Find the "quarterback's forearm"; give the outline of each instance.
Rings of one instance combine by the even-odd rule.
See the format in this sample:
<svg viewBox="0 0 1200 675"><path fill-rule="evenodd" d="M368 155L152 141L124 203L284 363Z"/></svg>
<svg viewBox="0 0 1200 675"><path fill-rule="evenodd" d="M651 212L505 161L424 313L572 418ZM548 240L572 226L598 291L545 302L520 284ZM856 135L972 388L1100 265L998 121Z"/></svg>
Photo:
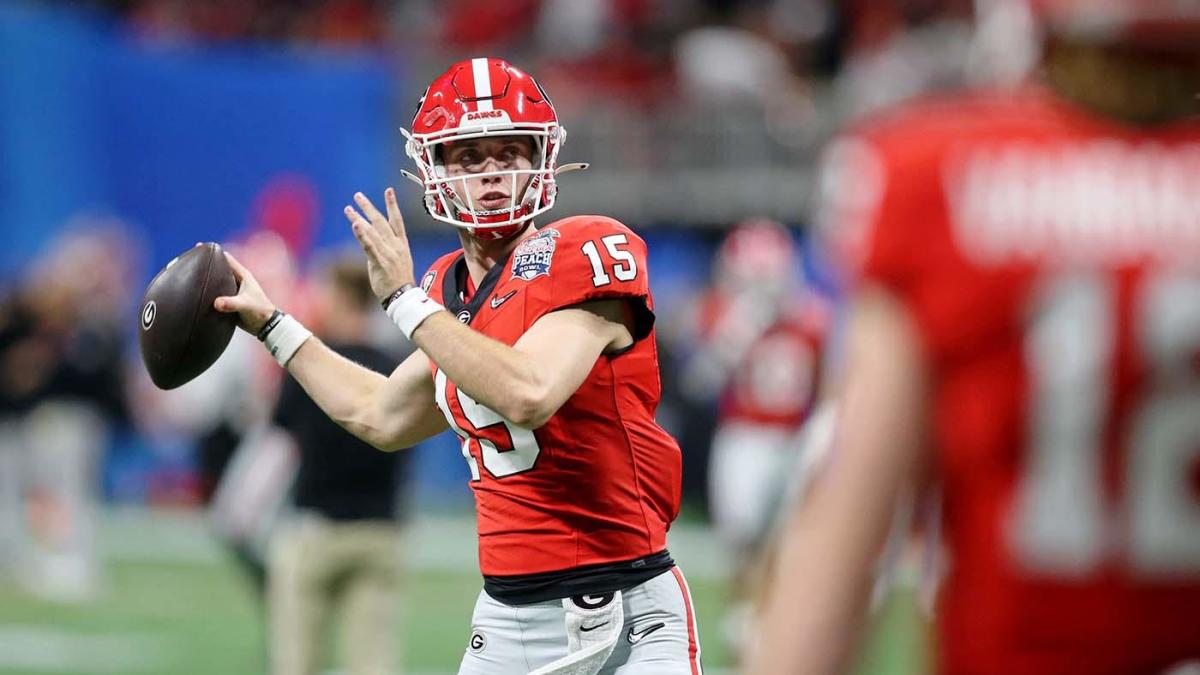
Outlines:
<svg viewBox="0 0 1200 675"><path fill-rule="evenodd" d="M382 430L373 420L372 403L380 394L387 378L340 355L314 336L305 342L287 364L288 371L301 385L315 403L334 421L359 438L376 446L380 445Z"/></svg>
<svg viewBox="0 0 1200 675"><path fill-rule="evenodd" d="M382 449L396 449L409 446L444 429L447 424L436 408L428 359L419 352L412 354L387 377L346 359L323 344L298 322L277 309L261 289L251 272L230 255L225 254L239 284L237 296L223 296L215 299L214 306L218 311L236 313L241 327L252 334L264 333L261 338L270 353L280 364L284 364L312 399L329 417L359 438Z"/></svg>
<svg viewBox="0 0 1200 675"><path fill-rule="evenodd" d="M447 312L440 312L427 318L413 333L412 340L460 390L519 426L538 422L540 403L545 400L546 380L533 357L469 328Z"/></svg>
<svg viewBox="0 0 1200 675"><path fill-rule="evenodd" d="M539 318L512 347L477 332L445 312L439 312L426 319L413 333L413 340L444 373L465 393L518 426L533 429L543 425L579 387L605 348L623 328L606 319L604 306L588 305L553 311Z"/></svg>
<svg viewBox="0 0 1200 675"><path fill-rule="evenodd" d="M414 352L387 377L359 365L341 356L315 338L310 338L288 363L288 369L309 395L328 416L355 436L380 449L393 450L409 447L445 429L447 424L435 405L429 362L421 352Z"/></svg>

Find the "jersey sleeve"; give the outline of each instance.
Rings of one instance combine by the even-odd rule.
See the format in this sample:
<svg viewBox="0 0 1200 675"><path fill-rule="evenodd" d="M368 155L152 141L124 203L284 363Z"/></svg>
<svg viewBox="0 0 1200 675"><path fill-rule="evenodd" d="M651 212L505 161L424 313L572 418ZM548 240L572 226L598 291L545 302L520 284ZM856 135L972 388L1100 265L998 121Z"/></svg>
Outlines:
<svg viewBox="0 0 1200 675"><path fill-rule="evenodd" d="M614 219L594 217L574 219L540 231L536 239L546 240L539 242L528 240L514 252L514 273L519 276L524 266L548 246L552 248L548 266L538 282L537 302L531 307L530 323L546 313L592 300L618 298L628 299L634 320L634 339L639 340L649 335L654 323L652 301L648 283L647 250L645 242L627 227Z"/></svg>
<svg viewBox="0 0 1200 675"><path fill-rule="evenodd" d="M818 226L840 261L850 288L871 287L884 290L906 307L928 352L941 354L960 332L955 326L964 309L955 289L963 282L963 263L955 244L949 218L944 159L953 139L922 120L903 117L881 126L863 128L832 143L825 154L821 170Z"/></svg>
<svg viewBox="0 0 1200 675"><path fill-rule="evenodd" d="M832 248L851 287L870 282L881 284L895 291L901 291L915 271L919 250L921 224L918 219L920 189L903 155L879 139L865 133L853 133L839 138L826 149L820 165L819 184L818 227Z"/></svg>

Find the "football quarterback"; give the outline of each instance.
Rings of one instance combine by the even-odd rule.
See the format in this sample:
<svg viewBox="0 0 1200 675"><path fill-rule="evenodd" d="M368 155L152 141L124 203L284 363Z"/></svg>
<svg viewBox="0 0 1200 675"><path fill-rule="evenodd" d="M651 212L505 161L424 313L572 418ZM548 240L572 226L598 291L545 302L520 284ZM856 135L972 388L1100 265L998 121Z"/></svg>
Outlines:
<svg viewBox="0 0 1200 675"><path fill-rule="evenodd" d="M533 220L555 205L558 173L583 166L557 163L566 135L548 95L530 76L501 59L477 58L454 64L428 87L418 105L406 146L429 215L458 228L462 248L442 257L416 278L395 191L388 188L382 211L360 192L344 212L367 257L371 283L388 315L419 349L386 379L339 357L271 303L245 268L232 261L242 283L237 295L216 300L220 310L238 313L243 328L255 334L330 416L363 439L388 451L409 446L448 427L460 436L477 508L480 565L484 579L459 672L463 674L549 673L698 674L701 652L688 587L666 548L666 533L680 506L680 447L653 419L661 393L645 242L624 224L602 216L575 216L536 227Z"/></svg>

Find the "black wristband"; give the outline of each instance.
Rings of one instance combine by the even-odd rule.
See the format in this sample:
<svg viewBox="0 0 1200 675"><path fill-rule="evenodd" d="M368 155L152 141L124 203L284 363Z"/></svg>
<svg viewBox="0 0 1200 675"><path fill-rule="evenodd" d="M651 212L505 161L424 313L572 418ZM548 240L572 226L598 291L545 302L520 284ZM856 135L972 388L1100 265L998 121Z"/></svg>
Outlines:
<svg viewBox="0 0 1200 675"><path fill-rule="evenodd" d="M409 290L418 287L413 283L406 283L399 288L382 301L380 302L385 312L391 304L402 294Z"/></svg>
<svg viewBox="0 0 1200 675"><path fill-rule="evenodd" d="M264 341L269 334L282 320L285 315L281 310L275 309L271 316L268 320L256 335L256 337L260 342Z"/></svg>

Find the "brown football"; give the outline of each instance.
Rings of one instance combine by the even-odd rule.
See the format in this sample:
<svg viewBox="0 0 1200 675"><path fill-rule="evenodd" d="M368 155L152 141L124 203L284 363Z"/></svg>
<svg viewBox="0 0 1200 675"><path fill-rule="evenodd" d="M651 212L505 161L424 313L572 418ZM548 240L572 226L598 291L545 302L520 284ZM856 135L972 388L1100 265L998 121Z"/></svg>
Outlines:
<svg viewBox="0 0 1200 675"><path fill-rule="evenodd" d="M142 299L140 317L140 347L143 360L153 382L161 389L173 389L193 379L212 365L227 347L236 328L235 315L217 312L212 304L217 297L237 294L237 283L221 247L215 243L199 244L172 260L151 281Z"/></svg>

